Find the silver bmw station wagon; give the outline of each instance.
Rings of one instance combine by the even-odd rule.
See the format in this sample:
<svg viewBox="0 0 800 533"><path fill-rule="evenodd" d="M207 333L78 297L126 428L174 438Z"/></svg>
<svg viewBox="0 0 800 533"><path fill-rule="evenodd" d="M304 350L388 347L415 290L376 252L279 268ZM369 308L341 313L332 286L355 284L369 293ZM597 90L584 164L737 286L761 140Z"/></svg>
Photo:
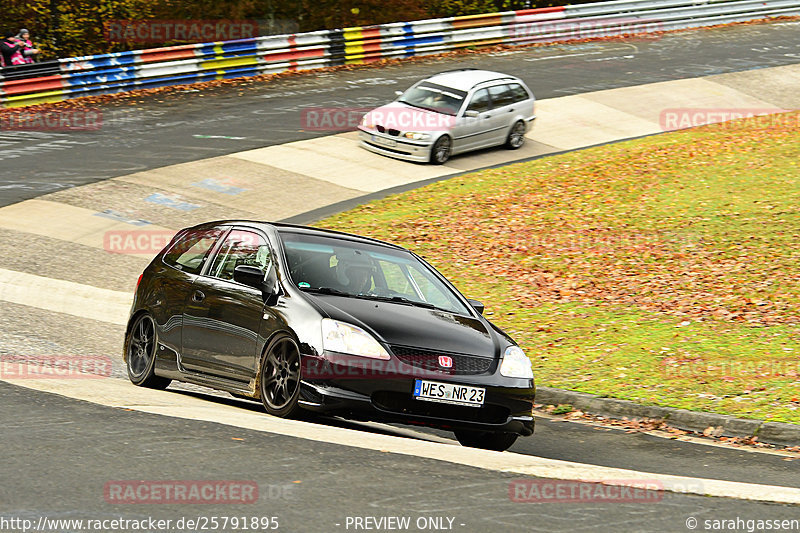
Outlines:
<svg viewBox="0 0 800 533"><path fill-rule="evenodd" d="M452 155L494 146L504 145L511 150L521 147L534 120L535 97L523 81L513 76L485 70L463 69L440 73L419 82L404 92L398 92L398 98L391 103L373 110L364 116L359 127L360 145L367 150L390 157L419 162L445 163Z"/></svg>

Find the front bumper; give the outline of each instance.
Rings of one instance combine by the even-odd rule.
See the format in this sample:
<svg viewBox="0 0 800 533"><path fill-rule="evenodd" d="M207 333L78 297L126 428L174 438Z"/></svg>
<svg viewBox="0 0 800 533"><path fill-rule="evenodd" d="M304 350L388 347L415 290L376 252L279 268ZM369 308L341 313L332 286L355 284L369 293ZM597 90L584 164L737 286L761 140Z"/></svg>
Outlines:
<svg viewBox="0 0 800 533"><path fill-rule="evenodd" d="M462 429L514 433L525 436L532 434L534 429L533 407L535 392L532 380L509 378L500 375L496 363L488 373L477 375L450 375L429 371L422 374L416 369L403 364L390 363L395 366L391 372L357 376L347 362L341 360L327 367L326 379L314 379L319 376L304 375L300 395L300 405L312 411L342 416L355 419L380 420L428 426L451 430ZM484 405L480 407L456 405L418 400L413 397L415 379L454 383L486 388ZM326 364L331 364L331 358L325 356Z"/></svg>
<svg viewBox="0 0 800 533"><path fill-rule="evenodd" d="M416 162L429 162L433 141L415 141L407 140L374 131L366 130L359 128L359 132L360 146L372 152L382 155L399 159Z"/></svg>

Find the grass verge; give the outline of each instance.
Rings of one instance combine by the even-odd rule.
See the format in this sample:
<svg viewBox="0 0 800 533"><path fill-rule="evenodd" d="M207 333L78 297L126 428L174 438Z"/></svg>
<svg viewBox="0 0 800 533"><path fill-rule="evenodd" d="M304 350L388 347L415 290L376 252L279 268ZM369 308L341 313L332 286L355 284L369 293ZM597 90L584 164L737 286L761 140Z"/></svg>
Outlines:
<svg viewBox="0 0 800 533"><path fill-rule="evenodd" d="M368 204L319 222L319 226L367 235L401 244L423 255L467 295L487 303L487 317L511 334L532 358L539 384L655 404L785 422L800 422L800 144L800 112L663 134L468 174Z"/></svg>

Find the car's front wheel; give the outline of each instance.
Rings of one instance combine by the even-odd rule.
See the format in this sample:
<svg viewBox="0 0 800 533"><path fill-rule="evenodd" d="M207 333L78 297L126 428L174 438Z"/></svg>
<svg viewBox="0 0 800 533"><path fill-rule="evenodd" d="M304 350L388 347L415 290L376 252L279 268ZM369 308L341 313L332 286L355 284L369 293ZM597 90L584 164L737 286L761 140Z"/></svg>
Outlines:
<svg viewBox="0 0 800 533"><path fill-rule="evenodd" d="M463 430L455 430L455 436L462 446L498 451L504 451L511 447L517 439L518 435L514 433L486 432Z"/></svg>
<svg viewBox="0 0 800 533"><path fill-rule="evenodd" d="M125 345L128 375L131 382L138 386L156 389L164 389L170 384L171 380L166 378L156 376L154 372L156 352L156 347L158 343L157 333L154 320L149 314L141 314L136 320L126 336Z"/></svg>
<svg viewBox="0 0 800 533"><path fill-rule="evenodd" d="M435 164L442 164L449 160L452 149L452 141L450 137L446 135L442 135L434 144L431 150L430 161Z"/></svg>
<svg viewBox="0 0 800 533"><path fill-rule="evenodd" d="M518 149L524 144L525 140L525 130L526 130L524 122L520 120L515 123L512 127L507 138L506 147L510 149Z"/></svg>
<svg viewBox="0 0 800 533"><path fill-rule="evenodd" d="M268 413L275 416L287 418L296 416L303 410L298 404L300 385L300 355L298 346L292 338L287 335L282 335L272 340L266 351L260 374L260 393L263 405Z"/></svg>

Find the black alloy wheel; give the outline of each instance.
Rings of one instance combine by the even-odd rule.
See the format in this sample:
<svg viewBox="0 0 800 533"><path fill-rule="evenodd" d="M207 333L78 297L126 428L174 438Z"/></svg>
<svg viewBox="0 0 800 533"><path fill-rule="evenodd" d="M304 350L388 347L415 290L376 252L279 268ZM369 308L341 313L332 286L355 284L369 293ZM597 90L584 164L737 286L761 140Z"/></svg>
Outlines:
<svg viewBox="0 0 800 533"><path fill-rule="evenodd" d="M128 375L131 382L138 386L156 389L164 389L170 384L171 380L166 378L156 376L154 372L157 342L157 335L155 323L149 314L141 314L130 329L126 339L126 354Z"/></svg>
<svg viewBox="0 0 800 533"><path fill-rule="evenodd" d="M297 416L302 409L298 404L300 385L300 353L297 345L291 337L282 335L272 341L266 351L260 374L260 390L262 402L267 412L275 416L286 418Z"/></svg>

